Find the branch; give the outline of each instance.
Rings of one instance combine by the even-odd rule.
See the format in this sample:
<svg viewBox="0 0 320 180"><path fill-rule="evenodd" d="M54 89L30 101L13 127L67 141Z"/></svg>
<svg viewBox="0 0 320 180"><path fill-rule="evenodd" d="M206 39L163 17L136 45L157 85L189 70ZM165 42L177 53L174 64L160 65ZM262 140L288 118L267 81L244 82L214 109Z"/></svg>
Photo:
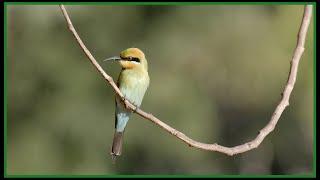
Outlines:
<svg viewBox="0 0 320 180"><path fill-rule="evenodd" d="M297 44L291 61L290 70L288 78L286 85L282 94L282 98L276 108L268 124L264 128L260 130L256 138L244 144L233 147L226 147L216 144L218 143L209 144L198 142L190 138L181 132L173 128L166 124L156 117L151 114L147 113L140 109L136 107L127 100L126 100L114 81L101 67L84 44L77 33L69 17L64 5L60 5L60 7L70 30L76 39L81 48L94 66L100 73L103 77L113 88L117 95L121 97L128 109L129 109L146 119L149 120L171 134L187 144L191 147L209 151L214 151L226 154L230 156L248 151L258 147L267 135L273 131L281 115L284 110L289 104L289 99L295 83L296 79L299 62L302 55L304 51L304 46L307 32L310 22L312 14L312 5L306 5L304 11L303 17L298 36Z"/></svg>

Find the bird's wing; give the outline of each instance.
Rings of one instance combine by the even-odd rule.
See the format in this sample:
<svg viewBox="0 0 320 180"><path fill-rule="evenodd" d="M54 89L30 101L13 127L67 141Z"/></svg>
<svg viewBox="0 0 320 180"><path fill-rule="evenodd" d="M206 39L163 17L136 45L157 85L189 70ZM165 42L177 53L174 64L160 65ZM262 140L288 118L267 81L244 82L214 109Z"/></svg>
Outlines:
<svg viewBox="0 0 320 180"><path fill-rule="evenodd" d="M117 115L118 112L117 111L118 108L117 97L119 95L115 94L115 129L116 127L118 122ZM121 71L120 74L118 77L118 79L116 83L117 87L120 88L120 83L119 82L121 74Z"/></svg>

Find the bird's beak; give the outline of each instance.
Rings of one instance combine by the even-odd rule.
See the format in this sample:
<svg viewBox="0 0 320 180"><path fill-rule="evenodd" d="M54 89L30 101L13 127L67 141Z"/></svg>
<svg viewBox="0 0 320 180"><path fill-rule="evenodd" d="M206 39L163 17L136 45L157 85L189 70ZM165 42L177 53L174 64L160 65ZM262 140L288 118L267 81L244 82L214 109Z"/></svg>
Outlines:
<svg viewBox="0 0 320 180"><path fill-rule="evenodd" d="M111 60L116 61L120 61L122 59L118 56L114 56L114 57L109 58L102 61L110 61Z"/></svg>

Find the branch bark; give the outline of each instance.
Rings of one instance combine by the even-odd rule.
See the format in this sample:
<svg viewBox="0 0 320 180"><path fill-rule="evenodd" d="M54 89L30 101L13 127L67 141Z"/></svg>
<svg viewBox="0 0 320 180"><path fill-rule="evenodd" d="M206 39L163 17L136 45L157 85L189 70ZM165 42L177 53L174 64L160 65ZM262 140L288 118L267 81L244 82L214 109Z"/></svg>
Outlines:
<svg viewBox="0 0 320 180"><path fill-rule="evenodd" d="M241 145L230 147L221 146L216 143L212 144L201 143L190 138L181 132L173 128L166 124L156 117L151 114L147 113L140 109L136 107L127 100L125 98L117 86L112 77L107 74L101 67L84 44L77 33L74 27L64 6L65 5L60 5L60 7L67 23L69 29L88 58L94 66L100 73L103 77L112 87L117 95L119 95L123 100L127 108L138 114L142 117L150 121L159 126L166 131L176 137L190 146L200 149L209 151L213 151L223 153L230 156L248 151L258 147L267 135L271 133L274 129L281 115L284 110L289 104L289 99L295 83L296 79L299 62L304 51L305 39L312 15L312 5L305 5L303 17L298 35L297 43L290 65L290 70L287 82L283 92L282 97L270 119L269 123L262 129L259 132L255 139Z"/></svg>

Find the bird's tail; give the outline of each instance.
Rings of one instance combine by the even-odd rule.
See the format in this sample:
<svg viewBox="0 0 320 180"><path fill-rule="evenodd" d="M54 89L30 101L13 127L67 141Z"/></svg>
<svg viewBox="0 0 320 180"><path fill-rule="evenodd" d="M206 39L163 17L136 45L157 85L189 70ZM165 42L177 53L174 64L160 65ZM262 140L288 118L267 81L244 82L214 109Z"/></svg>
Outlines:
<svg viewBox="0 0 320 180"><path fill-rule="evenodd" d="M111 155L114 162L116 158L116 157L121 155L122 149L123 136L124 132L121 132L115 131L113 141L111 152Z"/></svg>

